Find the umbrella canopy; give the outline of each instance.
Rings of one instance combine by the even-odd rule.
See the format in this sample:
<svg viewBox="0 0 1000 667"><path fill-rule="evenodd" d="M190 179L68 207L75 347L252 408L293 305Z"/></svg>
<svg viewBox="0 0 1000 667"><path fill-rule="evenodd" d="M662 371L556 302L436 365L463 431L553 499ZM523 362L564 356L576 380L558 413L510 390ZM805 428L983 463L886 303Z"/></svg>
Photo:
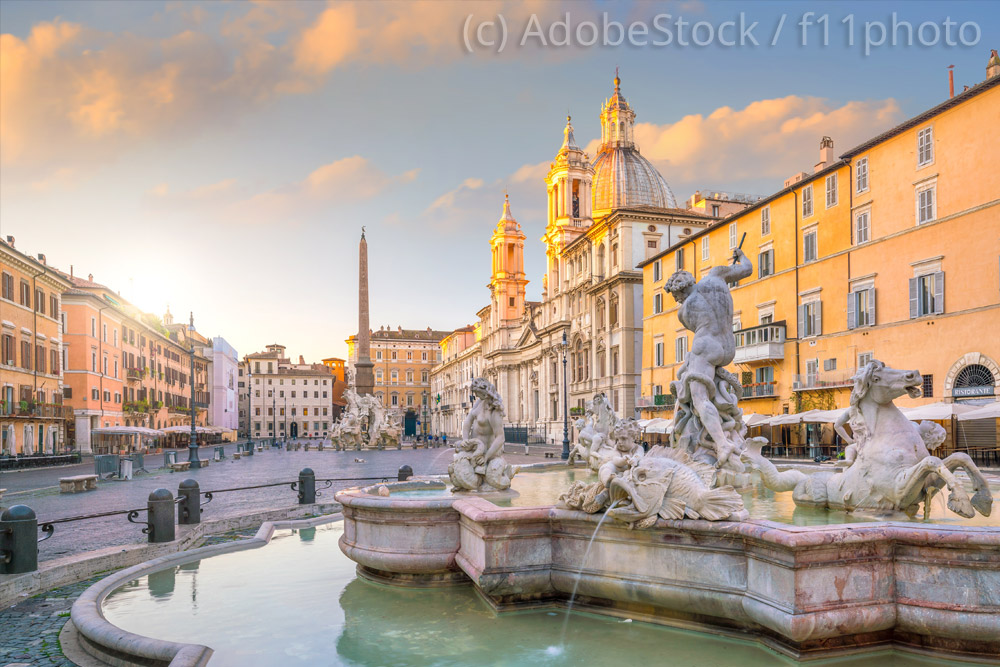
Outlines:
<svg viewBox="0 0 1000 667"><path fill-rule="evenodd" d="M804 418L802 421L820 423L833 423L844 414L848 411L847 407L842 409L824 410L813 410L808 412L808 418Z"/></svg>
<svg viewBox="0 0 1000 667"><path fill-rule="evenodd" d="M947 420L965 413L971 412L976 407L961 404L951 403L937 402L930 404L908 408L901 409L901 411L906 418L912 421L925 420Z"/></svg>
<svg viewBox="0 0 1000 667"><path fill-rule="evenodd" d="M790 425L802 423L803 419L802 418L805 413L795 413L791 414L784 414L773 417L768 420L768 424L772 426L786 425Z"/></svg>
<svg viewBox="0 0 1000 667"><path fill-rule="evenodd" d="M9 424L8 429L7 448L5 452L6 453L13 456L17 453L16 440L15 429L13 424Z"/></svg>
<svg viewBox="0 0 1000 667"><path fill-rule="evenodd" d="M117 426L110 427L101 427L90 430L94 434L137 434L151 436L160 436L164 435L163 431L141 427Z"/></svg>
<svg viewBox="0 0 1000 667"><path fill-rule="evenodd" d="M743 418L744 424L748 427L762 426L768 423L768 421L773 417L770 415L764 415L753 413L744 413Z"/></svg>
<svg viewBox="0 0 1000 667"><path fill-rule="evenodd" d="M183 426L179 425L177 426L173 426L162 429L163 433L190 433L191 427L188 425ZM195 426L196 433L221 433L222 429L218 427Z"/></svg>
<svg viewBox="0 0 1000 667"><path fill-rule="evenodd" d="M647 433L670 434L673 429L673 420L659 418L652 420L653 423L649 424L645 429Z"/></svg>
<svg viewBox="0 0 1000 667"><path fill-rule="evenodd" d="M958 420L962 421L980 419L996 419L1000 418L1000 401L984 405L963 413L958 416Z"/></svg>

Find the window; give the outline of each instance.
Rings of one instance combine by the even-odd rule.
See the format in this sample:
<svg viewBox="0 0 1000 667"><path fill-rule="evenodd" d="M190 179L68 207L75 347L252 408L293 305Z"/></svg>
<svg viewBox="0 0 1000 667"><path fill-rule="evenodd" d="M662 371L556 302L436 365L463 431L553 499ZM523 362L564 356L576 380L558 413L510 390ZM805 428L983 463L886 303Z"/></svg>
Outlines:
<svg viewBox="0 0 1000 667"><path fill-rule="evenodd" d="M737 228L737 224L738 223L734 222L729 224L729 245L730 249L735 249L738 244Z"/></svg>
<svg viewBox="0 0 1000 667"><path fill-rule="evenodd" d="M36 345L35 356L36 371L44 374L46 371L46 359L45 348L40 345Z"/></svg>
<svg viewBox="0 0 1000 667"><path fill-rule="evenodd" d="M716 204L712 204L712 216L715 217L719 217L720 213L720 206Z"/></svg>
<svg viewBox="0 0 1000 667"><path fill-rule="evenodd" d="M394 393L394 394L391 395L391 405L395 407L396 406L398 406L398 395Z"/></svg>
<svg viewBox="0 0 1000 667"><path fill-rule="evenodd" d="M31 304L31 289L29 283L26 281L22 280L20 284L20 304L26 307L30 308Z"/></svg>
<svg viewBox="0 0 1000 667"><path fill-rule="evenodd" d="M611 372L612 376L616 376L619 371L619 346L612 347L611 362Z"/></svg>
<svg viewBox="0 0 1000 667"><path fill-rule="evenodd" d="M822 309L821 302L817 300L800 305L798 315L798 326L799 338L803 338L807 337L820 335L822 332Z"/></svg>
<svg viewBox="0 0 1000 667"><path fill-rule="evenodd" d="M44 291L40 289L35 289L35 301L34 305L35 311L45 315L45 296Z"/></svg>
<svg viewBox="0 0 1000 667"><path fill-rule="evenodd" d="M10 365L14 366L15 354L15 340L13 336L6 334L2 334L2 349L0 349L0 364Z"/></svg>
<svg viewBox="0 0 1000 667"><path fill-rule="evenodd" d="M425 351L421 353L421 357L422 361L427 361L427 352Z"/></svg>
<svg viewBox="0 0 1000 667"><path fill-rule="evenodd" d="M909 281L910 320L927 315L944 313L944 272L936 272L912 278Z"/></svg>
<svg viewBox="0 0 1000 667"><path fill-rule="evenodd" d="M920 167L926 166L934 161L933 138L933 129L930 126L919 131L917 137L917 151L918 155L917 166Z"/></svg>
<svg viewBox="0 0 1000 667"><path fill-rule="evenodd" d="M663 298L663 294L659 292L654 294L653 305L653 314L659 314L663 312L662 304Z"/></svg>
<svg viewBox="0 0 1000 667"><path fill-rule="evenodd" d="M861 193L867 191L869 187L868 168L868 158L866 157L858 160L856 166L856 192Z"/></svg>
<svg viewBox="0 0 1000 667"><path fill-rule="evenodd" d="M856 217L855 226L855 244L867 243L870 239L870 213L867 211L859 213Z"/></svg>
<svg viewBox="0 0 1000 667"><path fill-rule="evenodd" d="M825 371L831 371L836 370L837 366L837 361L834 357L833 359L828 359L824 360L823 366Z"/></svg>
<svg viewBox="0 0 1000 667"><path fill-rule="evenodd" d="M664 347L663 342L656 342L654 345L655 366L664 366Z"/></svg>
<svg viewBox="0 0 1000 667"><path fill-rule="evenodd" d="M768 206L761 209L761 235L764 236L769 235L771 231L770 214L770 210L769 206Z"/></svg>
<svg viewBox="0 0 1000 667"><path fill-rule="evenodd" d="M813 215L813 188L811 184L802 189L802 217L805 218Z"/></svg>
<svg viewBox="0 0 1000 667"><path fill-rule="evenodd" d="M661 280L662 276L661 263L660 259L653 263L653 278L654 282Z"/></svg>
<svg viewBox="0 0 1000 667"><path fill-rule="evenodd" d="M675 341L675 359L678 364L684 362L687 349L687 342L688 344L687 336L680 336Z"/></svg>
<svg viewBox="0 0 1000 667"><path fill-rule="evenodd" d="M759 254L758 259L758 277L761 278L774 274L774 249L770 249Z"/></svg>
<svg viewBox="0 0 1000 667"><path fill-rule="evenodd" d="M701 253L703 261L709 261L710 257L710 253L709 236L707 235L702 237L701 242Z"/></svg>
<svg viewBox="0 0 1000 667"><path fill-rule="evenodd" d="M922 397L933 397L933 375L922 375Z"/></svg>
<svg viewBox="0 0 1000 667"><path fill-rule="evenodd" d="M508 300L509 307L514 307L515 305L515 298L513 297L509 297Z"/></svg>
<svg viewBox="0 0 1000 667"><path fill-rule="evenodd" d="M803 238L803 262L810 262L814 261L818 258L817 237L817 232L814 230L805 234Z"/></svg>
<svg viewBox="0 0 1000 667"><path fill-rule="evenodd" d="M917 224L921 224L932 221L936 218L936 186L932 185L924 188L917 191L916 200L916 210Z"/></svg>
<svg viewBox="0 0 1000 667"><path fill-rule="evenodd" d="M381 360L382 358L382 352L381 350L377 350L376 353L376 360Z"/></svg>
<svg viewBox="0 0 1000 667"><path fill-rule="evenodd" d="M684 248L678 248L675 254L676 264L676 270L682 270L684 267Z"/></svg>
<svg viewBox="0 0 1000 667"><path fill-rule="evenodd" d="M13 281L13 277L10 273L2 272L2 292L0 292L1 298L13 301L14 297Z"/></svg>
<svg viewBox="0 0 1000 667"><path fill-rule="evenodd" d="M425 384L428 383L429 379L429 373L426 369L421 372L421 382Z"/></svg>
<svg viewBox="0 0 1000 667"><path fill-rule="evenodd" d="M873 326L875 323L875 289L872 287L854 290L848 296L847 311L848 329L852 329L867 326Z"/></svg>
<svg viewBox="0 0 1000 667"><path fill-rule="evenodd" d="M656 249L657 247L657 241L654 239L650 240L647 240L647 247L651 249Z"/></svg>
<svg viewBox="0 0 1000 667"><path fill-rule="evenodd" d="M813 387L818 384L819 366L818 359L806 360L806 386Z"/></svg>
<svg viewBox="0 0 1000 667"><path fill-rule="evenodd" d="M838 201L838 194L837 190L838 182L838 175L835 173L826 177L825 183L826 189L826 207L830 208L837 205Z"/></svg>
<svg viewBox="0 0 1000 667"><path fill-rule="evenodd" d="M397 352L396 350L392 350L391 353L391 357L390 355L391 360L397 360Z"/></svg>
<svg viewBox="0 0 1000 667"><path fill-rule="evenodd" d="M872 361L873 357L872 352L858 353L858 370L862 369L868 365Z"/></svg>

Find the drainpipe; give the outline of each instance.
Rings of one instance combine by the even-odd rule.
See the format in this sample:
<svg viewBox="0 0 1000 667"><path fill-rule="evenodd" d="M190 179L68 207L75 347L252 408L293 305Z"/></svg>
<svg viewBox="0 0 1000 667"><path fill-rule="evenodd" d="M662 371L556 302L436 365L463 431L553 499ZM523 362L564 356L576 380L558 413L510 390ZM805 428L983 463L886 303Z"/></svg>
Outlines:
<svg viewBox="0 0 1000 667"><path fill-rule="evenodd" d="M33 394L31 402L34 403L38 393L38 361L36 352L37 348L37 317L39 304L35 303L32 309L33 313L33 335L31 341L31 348L29 355L35 355L36 357L32 365L33 371ZM36 283L37 277L47 273L47 267L43 266L42 271L32 276L32 299L37 298ZM39 422L39 431L45 431L41 427ZM44 450L44 445L39 449Z"/></svg>

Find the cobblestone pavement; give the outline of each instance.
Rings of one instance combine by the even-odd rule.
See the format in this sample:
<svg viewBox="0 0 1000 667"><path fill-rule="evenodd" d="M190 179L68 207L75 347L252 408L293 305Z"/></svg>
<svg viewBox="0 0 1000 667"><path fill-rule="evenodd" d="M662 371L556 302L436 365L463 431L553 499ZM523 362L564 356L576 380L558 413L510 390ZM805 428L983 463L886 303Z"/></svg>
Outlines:
<svg viewBox="0 0 1000 667"><path fill-rule="evenodd" d="M109 574L103 573L90 579L56 589L23 601L0 612L0 634L4 638L0 642L0 665L7 667L74 667L74 663L65 658L60 647L59 634L68 619L73 602L90 586Z"/></svg>
<svg viewBox="0 0 1000 667"><path fill-rule="evenodd" d="M396 478L399 466L410 465L416 475L445 473L451 458L452 449L411 449L355 452L313 451L308 452L266 448L264 452L236 461L231 457L235 446L226 448L228 458L204 468L183 473L173 473L161 468L164 455L148 455L144 462L150 474L140 473L131 481L100 481L95 491L72 494L59 494L58 477L92 471L93 467L78 471L79 466L4 474L2 482L8 489L3 505L25 504L34 509L40 521L120 510L144 508L150 491L163 487L176 494L178 485L183 479L194 478L205 492L237 487L296 480L300 469L311 467L318 478ZM46 560L109 546L143 542L146 538L139 525L129 523L124 514L56 525L55 535L39 544L39 560ZM267 488L216 494L203 511L204 519L216 519L239 515L253 510L293 505L297 494L286 485ZM511 452L506 455L511 464L544 461L543 455ZM335 491L364 483L346 480L321 491L323 500L332 500ZM212 455L212 449L201 450L202 458ZM177 458L187 460L186 451ZM15 480L20 474L28 477Z"/></svg>

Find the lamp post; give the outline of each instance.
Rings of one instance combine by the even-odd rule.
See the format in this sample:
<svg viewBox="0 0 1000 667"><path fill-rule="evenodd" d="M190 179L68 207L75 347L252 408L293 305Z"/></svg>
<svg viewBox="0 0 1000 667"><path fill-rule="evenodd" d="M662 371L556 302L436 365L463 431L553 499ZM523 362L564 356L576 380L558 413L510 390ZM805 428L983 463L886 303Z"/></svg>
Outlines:
<svg viewBox="0 0 1000 667"><path fill-rule="evenodd" d="M272 389L272 438L271 445L273 446L276 441L277 432L276 425L276 398Z"/></svg>
<svg viewBox="0 0 1000 667"><path fill-rule="evenodd" d="M287 419L288 414L287 403L287 395L284 400L285 406L284 405L283 436L283 441L287 441L288 434Z"/></svg>
<svg viewBox="0 0 1000 667"><path fill-rule="evenodd" d="M189 448L189 468L194 469L202 467L203 463L199 458L196 430L195 384L195 349L193 337L190 342L190 375L189 379L190 385L190 425ZM193 322L193 313L191 311L188 330L189 338L193 334L195 330Z"/></svg>
<svg viewBox="0 0 1000 667"><path fill-rule="evenodd" d="M247 362L246 379L246 383L248 395L247 426L247 442L252 446L252 383L252 374L250 370L249 362Z"/></svg>
<svg viewBox="0 0 1000 667"><path fill-rule="evenodd" d="M561 460L569 460L569 454L568 412L569 411L568 400L567 363L567 355L568 343L566 331L563 331L561 346L562 354L563 373L564 415L564 427L563 448L561 456Z"/></svg>

